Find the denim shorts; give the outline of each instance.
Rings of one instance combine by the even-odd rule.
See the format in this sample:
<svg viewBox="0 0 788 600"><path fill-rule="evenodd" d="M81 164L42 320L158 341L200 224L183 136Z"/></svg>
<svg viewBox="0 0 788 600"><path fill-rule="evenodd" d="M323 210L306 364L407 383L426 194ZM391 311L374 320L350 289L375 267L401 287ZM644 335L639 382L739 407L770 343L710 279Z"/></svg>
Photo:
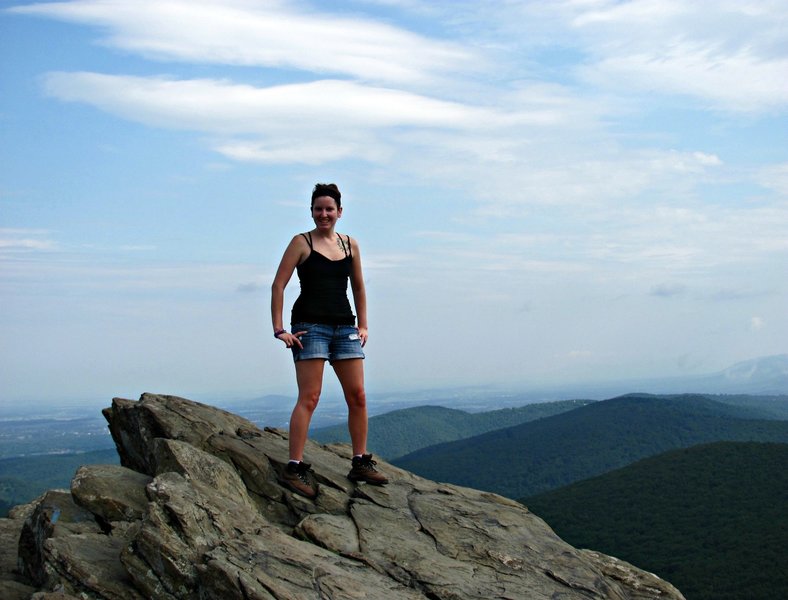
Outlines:
<svg viewBox="0 0 788 600"><path fill-rule="evenodd" d="M365 358L362 348L358 330L354 325L339 325L337 326L302 322L291 324L291 332L294 334L300 331L307 331L299 339L304 348L292 346L293 357L295 361L314 359L324 359L332 362L338 360Z"/></svg>

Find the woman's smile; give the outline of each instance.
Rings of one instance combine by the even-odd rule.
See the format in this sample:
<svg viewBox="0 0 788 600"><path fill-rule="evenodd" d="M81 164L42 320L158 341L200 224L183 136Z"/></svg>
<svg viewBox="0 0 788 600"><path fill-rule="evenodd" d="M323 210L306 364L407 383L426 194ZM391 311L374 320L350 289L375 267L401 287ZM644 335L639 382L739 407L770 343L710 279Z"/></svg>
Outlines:
<svg viewBox="0 0 788 600"><path fill-rule="evenodd" d="M338 208L335 200L328 196L322 196L315 199L312 208L312 216L316 225L320 227L330 227L334 226L336 222L341 215L341 208Z"/></svg>

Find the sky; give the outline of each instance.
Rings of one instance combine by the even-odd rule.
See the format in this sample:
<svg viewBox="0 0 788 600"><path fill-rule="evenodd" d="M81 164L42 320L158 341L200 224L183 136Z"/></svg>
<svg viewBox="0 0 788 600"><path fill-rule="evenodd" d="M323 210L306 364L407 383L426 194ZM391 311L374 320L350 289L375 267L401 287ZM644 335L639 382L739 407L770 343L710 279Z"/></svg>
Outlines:
<svg viewBox="0 0 788 600"><path fill-rule="evenodd" d="M290 352L271 335L270 284L285 247L294 234L312 229L308 201L315 182L337 182L345 208L337 229L359 240L368 295L370 328L365 361L368 391L483 384L518 387L709 373L746 359L788 352L788 2L640 0L472 1L359 0L343 2L224 0L83 0L36 2L0 1L0 408L27 402L129 399L147 391L201 398L295 392ZM285 323L299 287L295 276L287 289Z"/></svg>

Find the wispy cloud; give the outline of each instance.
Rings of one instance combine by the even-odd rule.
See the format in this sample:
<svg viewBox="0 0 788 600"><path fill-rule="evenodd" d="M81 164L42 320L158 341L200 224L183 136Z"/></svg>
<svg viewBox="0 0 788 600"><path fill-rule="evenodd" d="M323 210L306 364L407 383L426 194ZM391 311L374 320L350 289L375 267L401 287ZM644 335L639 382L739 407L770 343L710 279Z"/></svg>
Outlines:
<svg viewBox="0 0 788 600"><path fill-rule="evenodd" d="M49 251L56 250L58 246L55 240L51 239L51 234L48 230L36 229L0 228L0 254L11 252L40 251Z"/></svg>
<svg viewBox="0 0 788 600"><path fill-rule="evenodd" d="M84 72L68 73L49 73L44 80L47 93L62 100L88 103L116 116L158 127L191 130L217 135L236 136L217 143L216 149L227 156L245 161L315 163L362 156L369 161L384 160L392 152L392 128L452 131L474 136L489 135L492 130L504 133L520 127L543 127L562 119L558 110L533 105L522 108L486 106L475 106L432 98L401 90L373 87L355 82L328 80L263 88L217 80L179 80L157 77L137 77ZM440 145L442 137L436 136L431 143Z"/></svg>
<svg viewBox="0 0 788 600"><path fill-rule="evenodd" d="M623 147L605 123L618 116L623 106L608 95L611 90L622 97L618 81L667 95L690 93L738 110L735 100L724 95L745 93L753 111L781 105L784 87L775 73L784 58L760 36L764 26L772 38L778 35L765 12L707 3L700 8L676 2L563 2L546 5L530 2L483 8L469 1L430 7L454 41L419 35L363 17L340 17L298 4L279 2L263 6L247 1L146 3L142 11L139 2L80 0L15 7L17 12L100 26L109 32L103 43L163 59L236 65L247 64L296 70L305 82L263 85L221 80L79 72L50 73L43 79L48 93L62 100L86 103L114 115L151 126L199 132L218 154L239 162L316 165L355 158L384 167L390 173L431 183L452 181L481 201L478 214L487 217L520 216L535 204L599 206L667 191L675 200L692 196L713 170L726 170L721 156L704 148L676 150ZM544 24L584 58L579 72L569 68L562 84L538 81L539 72L501 83L492 68L482 74L476 67L500 58L502 50L485 39L468 45L463 23L476 16L496 31L509 31L518 22L529 33ZM507 37L502 49L518 57L539 51L526 36ZM705 20L727 24L718 32L694 24L700 10ZM759 177L773 186L782 186L780 172L762 170ZM317 26L320 44L303 44ZM706 57L699 74L692 71L698 55ZM374 64L375 57L385 57L391 69ZM415 11L411 2L388 4ZM740 31L728 26L738 19L744 24ZM781 90L760 90L760 81ZM324 79L337 72L349 79ZM735 69L735 56L748 58ZM278 31L267 38L269 26Z"/></svg>
<svg viewBox="0 0 788 600"><path fill-rule="evenodd" d="M102 257L70 253L47 260L36 260L21 258L8 262L3 268L3 279L13 280L18 289L36 290L40 287L54 286L61 290L73 293L88 294L107 292L129 294L173 294L182 292L221 295L230 294L239 287L238 281L256 281L259 277L258 268L253 265L222 263L199 263L191 262L143 263L137 262L130 264L108 260Z"/></svg>
<svg viewBox="0 0 788 600"><path fill-rule="evenodd" d="M251 294L260 292L268 288L263 282L257 281L253 281L255 282L250 282L239 284L236 289L240 293L247 294Z"/></svg>
<svg viewBox="0 0 788 600"><path fill-rule="evenodd" d="M663 283L652 286L649 295L660 297L671 297L683 295L687 290L687 286L680 283Z"/></svg>
<svg viewBox="0 0 788 600"><path fill-rule="evenodd" d="M678 97L693 100L700 111L709 108L732 113L764 114L785 111L788 106L788 91L782 83L786 69L784 15L788 9L786 0L772 0L754 3L730 0L685 2L678 0L563 0L552 2L526 0L509 3L483 3L473 2L437 3L446 21L453 23L459 32L466 22L482 23L483 46L499 60L499 68L523 77L554 76L559 72L561 78L573 84L588 83L600 94L607 92L636 101L647 97L649 105ZM552 60L541 61L545 51L549 60L561 55L574 57L574 65L559 70Z"/></svg>
<svg viewBox="0 0 788 600"><path fill-rule="evenodd" d="M432 39L377 21L361 17L342 17L289 2L252 2L247 0L199 1L175 0L167 2L152 0L76 0L69 2L35 4L11 8L14 12L71 21L100 27L108 33L101 42L111 46L161 60L294 69L325 74L341 74L376 82L427 83L452 71L480 67L479 57L460 44Z"/></svg>
<svg viewBox="0 0 788 600"><path fill-rule="evenodd" d="M788 6L783 0L755 4L725 1L713 2L708 0L690 3L673 0L633 0L622 2L603 1L596 2L564 2L563 9L573 28L583 36L590 59L582 69L583 76L597 84L622 90L634 88L638 91L691 96L724 110L754 112L785 110L788 105L788 89L782 83L788 64L784 51L784 22L774 15L784 14Z"/></svg>
<svg viewBox="0 0 788 600"><path fill-rule="evenodd" d="M742 48L732 51L717 47L676 41L660 52L654 51L604 58L586 70L585 77L600 85L614 85L620 88L637 88L642 91L658 88L662 94L682 94L708 101L720 108L733 111L756 112L772 110L784 110L788 103L788 90L781 82L781 78L788 69L788 59L765 59L756 55L751 48ZM740 81L748 81L748 86L741 86Z"/></svg>
<svg viewBox="0 0 788 600"><path fill-rule="evenodd" d="M775 191L784 197L788 199L788 163L782 163L763 167L756 176L756 181L764 187Z"/></svg>

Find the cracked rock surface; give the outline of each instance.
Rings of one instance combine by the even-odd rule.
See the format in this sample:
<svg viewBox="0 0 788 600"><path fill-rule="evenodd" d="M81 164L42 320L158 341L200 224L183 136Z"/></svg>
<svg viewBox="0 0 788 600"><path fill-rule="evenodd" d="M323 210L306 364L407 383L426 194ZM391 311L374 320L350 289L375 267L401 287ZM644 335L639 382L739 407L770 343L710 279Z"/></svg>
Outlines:
<svg viewBox="0 0 788 600"><path fill-rule="evenodd" d="M592 551L575 549L556 536L549 526L517 502L493 494L423 479L381 461L379 467L392 481L383 487L352 483L346 476L351 464L349 446L307 444L306 459L314 467L320 491L313 501L294 494L279 484L278 476L288 459L287 432L259 428L243 418L216 408L173 396L145 394L137 401L117 399L104 411L123 466L85 466L76 473L70 492L51 492L15 515L21 531L16 576L3 572L0 587L27 599L37 590L36 597L85 598L340 600L590 599L684 599L671 584L620 560Z"/></svg>

